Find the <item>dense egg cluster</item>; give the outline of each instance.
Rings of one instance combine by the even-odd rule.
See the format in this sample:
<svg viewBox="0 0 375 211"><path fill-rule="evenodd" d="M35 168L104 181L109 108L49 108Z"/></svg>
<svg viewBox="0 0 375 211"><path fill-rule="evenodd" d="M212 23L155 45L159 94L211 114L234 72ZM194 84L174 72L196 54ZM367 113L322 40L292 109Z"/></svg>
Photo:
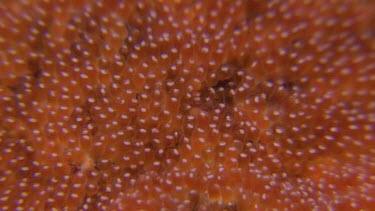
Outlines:
<svg viewBox="0 0 375 211"><path fill-rule="evenodd" d="M370 210L375 204L375 3L369 0L273 0L269 1L249 0L186 1L176 0L157 1L145 0L113 1L52 1L48 0L26 1L0 1L0 210L359 210Z"/></svg>

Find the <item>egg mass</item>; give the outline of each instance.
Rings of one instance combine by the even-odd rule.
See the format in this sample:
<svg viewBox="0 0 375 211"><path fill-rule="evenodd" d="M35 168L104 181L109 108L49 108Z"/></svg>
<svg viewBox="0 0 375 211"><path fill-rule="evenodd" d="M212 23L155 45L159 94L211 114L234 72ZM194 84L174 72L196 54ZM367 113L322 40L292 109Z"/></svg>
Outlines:
<svg viewBox="0 0 375 211"><path fill-rule="evenodd" d="M0 3L0 186L0 210L371 210L375 203L375 2L368 0L302 0L275 0L267 1L251 0L183 1L179 0L79 1L15 1L5 0Z"/></svg>

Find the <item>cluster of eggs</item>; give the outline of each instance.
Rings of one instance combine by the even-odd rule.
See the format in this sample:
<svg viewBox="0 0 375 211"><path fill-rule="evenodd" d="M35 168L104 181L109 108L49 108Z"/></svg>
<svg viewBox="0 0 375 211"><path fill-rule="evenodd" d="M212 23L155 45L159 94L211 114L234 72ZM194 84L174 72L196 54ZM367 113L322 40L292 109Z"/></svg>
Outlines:
<svg viewBox="0 0 375 211"><path fill-rule="evenodd" d="M375 5L372 1L277 0L159 1L143 0L115 1L8 1L0 2L0 191L0 210L253 210L370 209L375 203L375 44L374 35Z"/></svg>

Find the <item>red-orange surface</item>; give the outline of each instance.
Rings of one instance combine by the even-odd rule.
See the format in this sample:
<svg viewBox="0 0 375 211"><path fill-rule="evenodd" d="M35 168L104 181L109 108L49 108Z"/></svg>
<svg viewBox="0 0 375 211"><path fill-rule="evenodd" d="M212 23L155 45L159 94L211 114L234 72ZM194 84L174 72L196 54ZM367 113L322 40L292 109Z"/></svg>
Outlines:
<svg viewBox="0 0 375 211"><path fill-rule="evenodd" d="M372 210L375 206L375 2L371 0L261 0L131 1L40 1L2 0L0 7L0 210L253 210Z"/></svg>

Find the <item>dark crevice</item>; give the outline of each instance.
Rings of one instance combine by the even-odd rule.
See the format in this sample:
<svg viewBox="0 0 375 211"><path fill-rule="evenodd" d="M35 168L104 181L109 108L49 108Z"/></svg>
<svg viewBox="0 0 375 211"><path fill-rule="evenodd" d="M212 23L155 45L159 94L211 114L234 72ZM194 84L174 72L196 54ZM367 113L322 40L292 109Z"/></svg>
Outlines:
<svg viewBox="0 0 375 211"><path fill-rule="evenodd" d="M232 110L234 102L234 96L237 90L239 85L243 79L243 74L239 74L247 64L246 60L242 59L233 59L221 64L214 72L215 74L215 80L211 81L201 82L201 89L196 92L191 93L193 97L188 99L189 105L190 106L199 108L207 112L211 112L220 107L222 110L224 104L224 110L228 111ZM170 75L173 76L173 73Z"/></svg>
<svg viewBox="0 0 375 211"><path fill-rule="evenodd" d="M69 163L70 167L71 165L71 170L72 174L75 174L81 171L81 167L80 169L79 164L75 163Z"/></svg>
<svg viewBox="0 0 375 211"><path fill-rule="evenodd" d="M34 78L37 79L39 79L41 75L42 71L40 65L37 61L33 60L29 60L28 62L28 66L31 73L30 75Z"/></svg>
<svg viewBox="0 0 375 211"><path fill-rule="evenodd" d="M218 81L212 88L214 91L216 96L215 96L219 103L223 103L226 105L231 106L233 103L233 95L231 92L235 91L236 87L236 84L234 83L232 78L224 80L222 80Z"/></svg>
<svg viewBox="0 0 375 211"><path fill-rule="evenodd" d="M283 83L282 82L281 86L283 89L290 93L292 93L296 88L296 83L291 81L288 81Z"/></svg>
<svg viewBox="0 0 375 211"><path fill-rule="evenodd" d="M20 88L18 84L13 86L8 86L6 87L14 93L18 93L18 90L20 90Z"/></svg>

